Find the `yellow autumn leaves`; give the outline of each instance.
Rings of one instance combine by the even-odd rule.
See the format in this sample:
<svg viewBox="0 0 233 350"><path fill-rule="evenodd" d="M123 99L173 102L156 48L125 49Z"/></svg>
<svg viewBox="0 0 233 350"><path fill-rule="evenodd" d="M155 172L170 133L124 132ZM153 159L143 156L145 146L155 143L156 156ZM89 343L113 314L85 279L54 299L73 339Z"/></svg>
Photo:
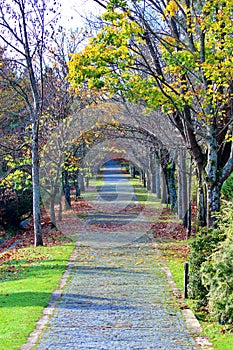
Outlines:
<svg viewBox="0 0 233 350"><path fill-rule="evenodd" d="M165 15L169 14L171 17L175 16L176 13L179 7L176 1L175 0L172 0L168 1L166 8L164 12Z"/></svg>
<svg viewBox="0 0 233 350"><path fill-rule="evenodd" d="M175 21L178 26L181 20L183 25L179 27L181 33L179 39L173 32L169 34L158 34L158 43L156 47L162 69L162 74L158 74L153 64L153 58L149 54L143 26L135 22L127 9L124 13L113 8L103 15L103 19L108 22L94 38L90 40L89 44L81 53L73 55L69 65L69 82L76 87L80 87L84 83L91 89L97 89L107 92L110 98L114 93L123 92L126 98L132 102L145 101L148 107L155 109L162 105L165 112L171 113L175 108L181 112L186 105L194 109L196 115L209 121L209 116L205 115L206 106L210 104L215 108L226 103L226 96L230 81L233 77L233 60L232 56L233 48L231 15L233 10L233 1L206 1L204 5L196 8L194 3L187 7L186 1L169 0L161 13L168 24L171 19Z"/></svg>
<svg viewBox="0 0 233 350"><path fill-rule="evenodd" d="M134 64L134 57L130 53L128 49L129 41L131 37L140 33L141 29L135 22L129 21L127 13L120 13L116 12L110 13L108 12L102 16L104 20L112 21L111 25L103 27L97 35L97 36L89 40L89 45L85 47L81 53L74 54L68 64L69 68L69 72L68 79L71 84L76 87L80 85L88 79L88 86L91 90L92 88L103 89L105 86L105 77L110 80L115 78L113 73L114 65L118 64L118 70L115 71L116 74L121 74L119 70L124 70Z"/></svg>

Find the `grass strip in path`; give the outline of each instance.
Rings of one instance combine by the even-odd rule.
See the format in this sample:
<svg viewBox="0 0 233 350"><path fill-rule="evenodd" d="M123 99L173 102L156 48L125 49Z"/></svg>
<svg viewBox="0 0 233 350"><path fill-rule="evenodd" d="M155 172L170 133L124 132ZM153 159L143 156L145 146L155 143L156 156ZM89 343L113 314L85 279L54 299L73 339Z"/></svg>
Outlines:
<svg viewBox="0 0 233 350"><path fill-rule="evenodd" d="M50 300L51 294L57 287L61 277L67 266L67 262L74 248L74 243L65 243L60 245L45 247L39 247L35 248L31 247L10 251L10 257L8 252L8 260L3 261L0 268L0 350L14 350L19 349L25 343L28 336L34 329L36 322L40 317L45 306L47 306Z"/></svg>

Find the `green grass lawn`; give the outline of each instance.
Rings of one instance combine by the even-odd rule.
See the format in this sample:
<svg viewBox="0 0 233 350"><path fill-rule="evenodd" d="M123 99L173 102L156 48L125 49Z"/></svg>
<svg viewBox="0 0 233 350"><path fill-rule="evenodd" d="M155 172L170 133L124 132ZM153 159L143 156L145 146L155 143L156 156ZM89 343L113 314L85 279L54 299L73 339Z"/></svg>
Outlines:
<svg viewBox="0 0 233 350"><path fill-rule="evenodd" d="M28 336L34 329L36 322L42 314L42 310L49 302L52 293L58 286L61 277L66 268L68 260L74 248L74 244L69 243L50 247L24 248L12 254L12 259L0 265L0 350L11 350L20 349L20 346L25 343Z"/></svg>
<svg viewBox="0 0 233 350"><path fill-rule="evenodd" d="M157 198L155 194L150 193L147 189L143 187L142 183L139 178L135 177L137 178L130 178L130 184L133 186L134 192L137 198L138 202L142 205L147 205L147 207L160 208L162 209L165 205L161 203L160 199Z"/></svg>
<svg viewBox="0 0 233 350"><path fill-rule="evenodd" d="M186 249L193 239L193 238L187 241L178 241L174 240L160 241L159 244L159 248L161 252L163 257L166 259L166 263L172 273L173 279L182 295L183 294L184 278L184 262L188 261L188 258L184 255L186 255ZM216 322L212 322L207 319L203 314L196 315L200 322L202 326L203 330L203 335L206 335L210 340L215 350L233 350L233 334L225 330L224 326L220 325ZM194 307L195 301L189 299L184 300L189 307L195 313Z"/></svg>
<svg viewBox="0 0 233 350"><path fill-rule="evenodd" d="M85 192L82 192L81 195L85 200L89 200L90 201L95 200L95 199L98 194L99 189L100 190L104 183L103 177L102 174L98 174L100 175L96 175L96 176L89 179L89 184L88 188L85 189Z"/></svg>
<svg viewBox="0 0 233 350"><path fill-rule="evenodd" d="M159 248L161 251L163 256L165 257L167 266L168 266L172 274L174 281L176 284L178 289L182 292L183 292L184 279L184 263L188 260L187 255L187 247L189 243L189 241L173 240L161 240L159 243Z"/></svg>

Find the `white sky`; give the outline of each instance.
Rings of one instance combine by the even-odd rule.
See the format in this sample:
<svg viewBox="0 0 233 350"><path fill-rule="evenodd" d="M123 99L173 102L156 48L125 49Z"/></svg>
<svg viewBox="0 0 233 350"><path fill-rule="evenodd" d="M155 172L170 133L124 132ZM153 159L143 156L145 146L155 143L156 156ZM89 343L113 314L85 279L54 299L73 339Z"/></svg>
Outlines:
<svg viewBox="0 0 233 350"><path fill-rule="evenodd" d="M103 10L102 8L92 0L59 0L62 6L61 11L61 17L62 25L67 28L80 28L83 26L84 20L82 17L88 17L91 13L97 15L104 11Z"/></svg>

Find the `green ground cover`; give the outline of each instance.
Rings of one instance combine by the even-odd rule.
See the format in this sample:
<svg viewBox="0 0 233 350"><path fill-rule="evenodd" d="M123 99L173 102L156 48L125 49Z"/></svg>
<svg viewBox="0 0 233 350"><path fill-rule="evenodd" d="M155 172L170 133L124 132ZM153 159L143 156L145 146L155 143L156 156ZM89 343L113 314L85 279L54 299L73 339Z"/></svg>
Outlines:
<svg viewBox="0 0 233 350"><path fill-rule="evenodd" d="M166 263L170 270L172 274L173 279L178 289L183 296L184 276L184 262L188 261L187 253L188 253L189 246L193 240L193 237L187 241L165 240L164 242L162 239L159 243L159 248L161 252L163 257L166 259ZM203 330L203 335L207 336L210 340L213 346L214 350L232 350L233 338L233 334L228 331L226 326L220 325L216 322L213 322L208 319L208 317L204 311L197 314L195 311L195 301L190 299L185 299L185 303L192 309L202 326Z"/></svg>
<svg viewBox="0 0 233 350"><path fill-rule="evenodd" d="M137 177L135 178L130 178L130 184L133 186L134 192L137 198L138 202L142 205L147 205L148 208L152 207L151 208L155 209L161 208L161 209L166 205L162 204L161 204L160 200L156 197L156 195L151 193L145 188L143 186L139 178Z"/></svg>
<svg viewBox="0 0 233 350"><path fill-rule="evenodd" d="M10 259L0 264L0 270L0 350L12 350L19 349L21 345L25 343L28 336L33 330L36 322L42 314L42 310L49 302L52 293L58 286L61 277L67 266L67 262L74 248L74 244L68 243L49 247L25 248L21 249L17 252L12 251L12 255Z"/></svg>

